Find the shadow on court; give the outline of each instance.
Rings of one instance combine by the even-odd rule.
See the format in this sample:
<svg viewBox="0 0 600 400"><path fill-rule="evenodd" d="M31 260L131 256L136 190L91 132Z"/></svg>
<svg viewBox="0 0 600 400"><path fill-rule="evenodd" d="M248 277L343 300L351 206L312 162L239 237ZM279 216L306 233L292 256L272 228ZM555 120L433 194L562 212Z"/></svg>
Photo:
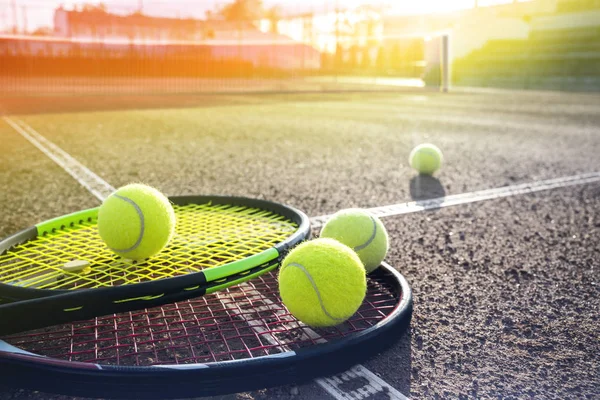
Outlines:
<svg viewBox="0 0 600 400"><path fill-rule="evenodd" d="M435 177L424 175L420 175L413 177L410 181L410 195L412 200L418 202L420 201L446 197L446 192L441 182Z"/></svg>
<svg viewBox="0 0 600 400"><path fill-rule="evenodd" d="M411 354L412 330L410 327L393 346L365 363L364 366L372 371L377 371L377 375L390 385L397 389L401 393L405 396L409 396L411 392L411 382L412 360ZM388 393L381 392L373 399L387 399L391 398Z"/></svg>

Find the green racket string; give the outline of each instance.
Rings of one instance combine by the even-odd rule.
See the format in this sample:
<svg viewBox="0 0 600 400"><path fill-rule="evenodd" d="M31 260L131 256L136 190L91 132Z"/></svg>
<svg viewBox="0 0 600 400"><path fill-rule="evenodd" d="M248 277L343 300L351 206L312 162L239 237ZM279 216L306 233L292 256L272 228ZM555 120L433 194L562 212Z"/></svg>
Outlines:
<svg viewBox="0 0 600 400"><path fill-rule="evenodd" d="M52 221L52 226L57 228L47 230L34 239L12 247L0 256L0 283L38 289L67 290L126 285L184 275L242 260L266 250L285 240L297 230L297 224L283 216L264 210L250 207L207 203L203 204L174 205L177 221L176 233L167 247L150 259L140 262L134 262L121 258L108 249L97 233L97 210L85 214L86 218L73 221L66 217L63 224L60 218ZM78 271L64 271L65 264L74 260L86 262L87 266Z"/></svg>

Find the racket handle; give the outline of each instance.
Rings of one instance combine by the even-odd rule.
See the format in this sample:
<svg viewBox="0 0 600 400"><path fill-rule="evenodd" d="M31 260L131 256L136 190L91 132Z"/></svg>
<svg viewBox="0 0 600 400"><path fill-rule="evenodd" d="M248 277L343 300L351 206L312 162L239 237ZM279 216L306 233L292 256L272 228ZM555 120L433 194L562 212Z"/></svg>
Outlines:
<svg viewBox="0 0 600 400"><path fill-rule="evenodd" d="M84 307L72 309L64 309L64 298L67 294L21 301L0 305L0 321L4 321L0 326L0 335L6 335L77 321L123 312L155 307L166 304L185 300L190 298L204 296L205 288L201 287L194 290L187 290L170 294L159 295L153 298L138 299L120 303L112 303L111 310L107 312L106 303L90 303Z"/></svg>

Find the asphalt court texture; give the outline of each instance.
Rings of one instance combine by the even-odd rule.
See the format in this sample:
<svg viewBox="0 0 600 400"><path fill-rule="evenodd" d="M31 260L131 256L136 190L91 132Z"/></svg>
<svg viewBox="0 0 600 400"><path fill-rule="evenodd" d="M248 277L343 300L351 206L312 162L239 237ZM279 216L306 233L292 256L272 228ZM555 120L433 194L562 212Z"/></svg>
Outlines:
<svg viewBox="0 0 600 400"><path fill-rule="evenodd" d="M373 207L439 197L600 171L600 95L547 92L431 93L417 91L393 94L361 93L143 97L129 99L92 96L87 98L13 97L0 100L5 116L22 121L115 187L137 180L154 186L171 195L211 193L265 198L299 207L312 217L351 207ZM386 260L406 276L414 290L415 306L411 328L394 347L363 365L410 399L600 399L600 273L600 183L595 182L422 212L386 217L383 221L390 233L391 249ZM8 124L1 120L2 152L0 159L0 236L5 236L46 219L97 205L98 200ZM406 162L411 148L422 142L433 142L444 151L445 167L433 178L417 177ZM285 387L221 397L225 399L333 398L314 382L294 388ZM71 399L66 397L0 388L0 399Z"/></svg>

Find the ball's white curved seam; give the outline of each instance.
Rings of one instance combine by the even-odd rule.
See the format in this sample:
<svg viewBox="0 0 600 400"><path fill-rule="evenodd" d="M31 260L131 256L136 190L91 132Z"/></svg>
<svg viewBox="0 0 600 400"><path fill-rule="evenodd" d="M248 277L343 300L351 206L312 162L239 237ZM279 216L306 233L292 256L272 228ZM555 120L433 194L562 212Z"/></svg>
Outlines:
<svg viewBox="0 0 600 400"><path fill-rule="evenodd" d="M324 314L331 319L335 321L344 321L344 318L339 318L332 316L326 308L323 302L321 294L319 289L317 285L312 276L304 266L298 263L288 263L282 270L285 268L295 267L302 271L309 281L315 292L317 296L319 303Z"/></svg>
<svg viewBox="0 0 600 400"><path fill-rule="evenodd" d="M137 249L140 245L144 235L145 227L145 220L144 215L141 209L137 203L131 199L127 197L119 195L115 193L114 195L115 197L128 203L134 208L140 219L140 232L138 236L137 240L134 245L128 248L124 249L118 249L110 248L114 251L120 253L127 253Z"/></svg>
<svg viewBox="0 0 600 400"><path fill-rule="evenodd" d="M377 234L377 224L374 217L370 215L370 218L373 223L373 228L372 233L369 239L364 243L355 247L354 248L353 250L357 252L367 247L372 243L375 238Z"/></svg>

